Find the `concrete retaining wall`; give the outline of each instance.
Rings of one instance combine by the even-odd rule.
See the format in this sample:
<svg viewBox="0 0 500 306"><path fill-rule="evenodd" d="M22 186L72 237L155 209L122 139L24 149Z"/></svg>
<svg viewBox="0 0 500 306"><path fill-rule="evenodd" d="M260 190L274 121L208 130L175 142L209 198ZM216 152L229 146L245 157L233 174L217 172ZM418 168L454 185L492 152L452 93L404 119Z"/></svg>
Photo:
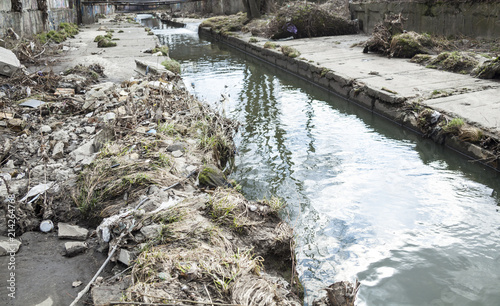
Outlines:
<svg viewBox="0 0 500 306"><path fill-rule="evenodd" d="M171 6L173 11L194 12L206 14L222 15L226 15L235 14L239 12L245 12L246 10L243 4L243 0L206 0L204 1L191 2L176 4Z"/></svg>
<svg viewBox="0 0 500 306"><path fill-rule="evenodd" d="M441 35L463 35L472 37L495 38L500 37L500 1L447 1L419 0L417 1L381 1L362 3L351 3L350 8L353 19L359 19L361 23L363 32L371 33L374 25L383 20L385 15L402 13L403 16L408 19L405 23L405 29L420 32L424 32Z"/></svg>
<svg viewBox="0 0 500 306"><path fill-rule="evenodd" d="M85 24L91 24L97 22L97 20L96 15L101 14L105 15L109 15L114 13L116 8L115 5L105 4L84 4L86 5L82 5L81 9L82 23Z"/></svg>
<svg viewBox="0 0 500 306"><path fill-rule="evenodd" d="M44 8L38 8L38 0L22 0L23 7L22 12L12 12L11 0L0 0L0 27L2 30L0 37L3 37L5 29L13 28L16 33L22 36L27 36L50 30L57 30L60 23L64 22L75 23L79 23L78 18L78 13L82 14L80 22L87 24L93 23L97 21L95 17L98 14L108 15L115 12L115 6L108 4L86 4L82 5L79 13L77 10L76 0L46 0L47 8L46 14L42 9Z"/></svg>

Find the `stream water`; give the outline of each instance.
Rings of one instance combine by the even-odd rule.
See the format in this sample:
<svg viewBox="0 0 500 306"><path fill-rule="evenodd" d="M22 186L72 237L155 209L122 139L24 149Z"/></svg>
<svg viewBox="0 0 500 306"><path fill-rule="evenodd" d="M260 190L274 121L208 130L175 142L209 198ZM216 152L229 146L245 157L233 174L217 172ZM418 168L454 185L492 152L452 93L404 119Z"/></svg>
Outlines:
<svg viewBox="0 0 500 306"><path fill-rule="evenodd" d="M229 47L197 37L197 24L189 24L184 28L170 28L150 19L142 22L154 28L161 42L169 47L171 57L180 62L184 81L195 95L242 123L236 138L238 152L232 177L242 184L244 193L251 199L260 199L274 195L283 198L288 205L284 215L294 229L297 239L296 251L300 278L306 290L306 305L323 293L320 289L338 280L361 280L357 305L500 305L500 220L498 191L500 187L497 173L473 163L452 151L437 145L317 87ZM221 102L222 93L229 98Z"/></svg>

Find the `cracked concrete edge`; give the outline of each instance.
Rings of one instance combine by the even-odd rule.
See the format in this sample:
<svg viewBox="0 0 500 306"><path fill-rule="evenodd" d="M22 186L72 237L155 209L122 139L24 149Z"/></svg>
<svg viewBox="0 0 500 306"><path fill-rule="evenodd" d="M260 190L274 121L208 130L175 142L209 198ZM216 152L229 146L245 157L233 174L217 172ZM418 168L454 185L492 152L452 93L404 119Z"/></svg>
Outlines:
<svg viewBox="0 0 500 306"><path fill-rule="evenodd" d="M457 116L452 113L441 109L437 110L431 106L425 105L425 99L419 99L415 96L409 97L403 96L384 88L373 88L347 75L330 70L326 74L321 72L323 68L305 60L287 57L277 50L263 48L256 44L249 43L236 35L227 36L214 32L209 28L199 27L199 35L206 35L232 47L280 68L312 83L326 90L334 93L370 111L418 134L425 135L418 124L417 118L408 114L407 109L418 103L423 107L438 111L449 120ZM428 137L435 142L445 146L465 156L473 161L478 162L500 172L500 156L491 151L472 143L460 140L455 134L442 134L437 137ZM492 132L475 122L465 122L479 129L485 134L500 143L500 138L498 134Z"/></svg>

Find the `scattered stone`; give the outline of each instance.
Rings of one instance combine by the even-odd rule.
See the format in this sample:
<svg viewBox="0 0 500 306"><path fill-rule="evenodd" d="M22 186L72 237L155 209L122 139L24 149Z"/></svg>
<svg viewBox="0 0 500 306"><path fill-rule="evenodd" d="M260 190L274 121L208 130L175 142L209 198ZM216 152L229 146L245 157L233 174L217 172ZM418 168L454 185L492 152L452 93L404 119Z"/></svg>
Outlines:
<svg viewBox="0 0 500 306"><path fill-rule="evenodd" d="M44 125L40 127L40 132L45 133L45 134L50 133L52 132L52 128L51 127L47 125Z"/></svg>
<svg viewBox="0 0 500 306"><path fill-rule="evenodd" d="M25 124L25 122L21 119L15 118L7 121L7 126L12 129L16 131L20 131L24 128Z"/></svg>
<svg viewBox="0 0 500 306"><path fill-rule="evenodd" d="M110 302L116 301L120 301L123 295L119 285L113 285L109 286L94 286L91 291L93 305L98 306L106 306L110 304Z"/></svg>
<svg viewBox="0 0 500 306"><path fill-rule="evenodd" d="M82 165L89 165L95 159L94 148L94 140L90 140L69 154L74 159L76 163L78 163Z"/></svg>
<svg viewBox="0 0 500 306"><path fill-rule="evenodd" d="M94 133L96 128L95 127L95 126L88 126L84 127L86 133L92 134Z"/></svg>
<svg viewBox="0 0 500 306"><path fill-rule="evenodd" d="M59 159L63 157L64 155L64 143L60 141L59 142L58 141L54 147L53 151L52 158L57 159Z"/></svg>
<svg viewBox="0 0 500 306"><path fill-rule="evenodd" d="M17 253L22 243L19 240L9 237L0 236L0 256L3 256Z"/></svg>
<svg viewBox="0 0 500 306"><path fill-rule="evenodd" d="M184 153L182 151L178 150L177 151L173 151L172 154L173 157L177 158L182 157Z"/></svg>
<svg viewBox="0 0 500 306"><path fill-rule="evenodd" d="M54 132L51 134L51 138L54 140L59 141L65 143L65 144L69 142L70 138L70 136L67 130L61 130Z"/></svg>
<svg viewBox="0 0 500 306"><path fill-rule="evenodd" d="M132 252L125 249L120 249L120 252L118 256L118 261L119 261L128 266L130 266L133 261L135 258L134 254Z"/></svg>
<svg viewBox="0 0 500 306"><path fill-rule="evenodd" d="M103 118L104 121L107 122L115 119L116 118L116 114L112 112L108 112L110 113L106 113Z"/></svg>
<svg viewBox="0 0 500 306"><path fill-rule="evenodd" d="M82 285L82 281L75 281L72 283L72 287L74 288L78 287Z"/></svg>
<svg viewBox="0 0 500 306"><path fill-rule="evenodd" d="M167 151L169 152L180 151L185 152L187 147L190 146L185 142L175 142L167 147Z"/></svg>
<svg viewBox="0 0 500 306"><path fill-rule="evenodd" d="M162 225L158 224L151 224L153 225L146 226L141 228L140 232L144 235L144 237L151 240L157 238L160 234L162 230Z"/></svg>
<svg viewBox="0 0 500 306"><path fill-rule="evenodd" d="M88 230L84 228L75 225L71 225L66 223L59 223L58 226L58 238L63 239L86 240L88 234Z"/></svg>
<svg viewBox="0 0 500 306"><path fill-rule="evenodd" d="M186 171L190 173L197 170L198 168L197 166L191 165L186 167Z"/></svg>
<svg viewBox="0 0 500 306"><path fill-rule="evenodd" d="M111 127L106 127L98 133L94 139L93 145L94 147L95 152L99 152L105 145L113 140L115 136L114 131Z"/></svg>
<svg viewBox="0 0 500 306"><path fill-rule="evenodd" d="M7 76L10 76L16 72L21 66L20 62L16 56L12 51L2 47L0 47L0 74Z"/></svg>
<svg viewBox="0 0 500 306"><path fill-rule="evenodd" d="M78 242L67 242L64 244L65 248L65 256L72 257L81 253L85 251L88 247L86 243L84 242L76 241Z"/></svg>
<svg viewBox="0 0 500 306"><path fill-rule="evenodd" d="M198 179L200 187L216 188L219 187L227 187L231 186L231 184L227 182L225 177L223 173L218 169L213 167L207 166L202 169L198 176Z"/></svg>

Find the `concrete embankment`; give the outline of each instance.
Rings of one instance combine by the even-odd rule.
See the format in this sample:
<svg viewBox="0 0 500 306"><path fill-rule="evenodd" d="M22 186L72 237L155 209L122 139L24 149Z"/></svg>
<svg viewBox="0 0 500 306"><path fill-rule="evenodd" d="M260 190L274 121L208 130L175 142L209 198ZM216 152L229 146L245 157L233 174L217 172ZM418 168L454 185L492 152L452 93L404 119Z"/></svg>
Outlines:
<svg viewBox="0 0 500 306"><path fill-rule="evenodd" d="M500 82L496 81L475 79L471 76L429 69L402 59L389 58L375 54L364 54L361 47L353 46L367 39L367 35L351 35L279 41L273 42L280 46L289 46L299 51L301 55L293 59L281 53L279 48L265 48L266 38L253 37L250 44L251 33L233 33L233 35L222 35L207 28L199 28L200 35L207 35L244 52L296 75L325 89L335 93L375 113L391 120L397 124L410 129L467 156L472 159L499 170L500 166L496 152L500 131L498 127L500 120L500 100L498 93ZM468 129L482 135L483 141L472 142L444 128L443 122L450 122L455 118L461 118Z"/></svg>

